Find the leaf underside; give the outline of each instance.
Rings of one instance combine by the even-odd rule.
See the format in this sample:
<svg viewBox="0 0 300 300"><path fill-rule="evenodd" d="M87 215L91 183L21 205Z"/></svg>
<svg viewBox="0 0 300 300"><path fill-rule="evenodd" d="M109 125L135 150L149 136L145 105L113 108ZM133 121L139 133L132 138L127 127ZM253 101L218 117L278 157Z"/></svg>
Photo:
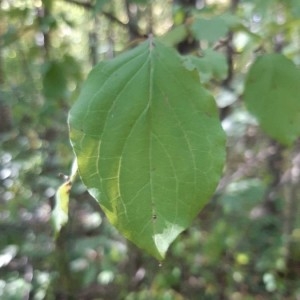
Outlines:
<svg viewBox="0 0 300 300"><path fill-rule="evenodd" d="M290 145L300 136L300 72L293 63L282 55L278 54L270 54L259 57L251 67L246 80L244 95L245 102L249 110L258 120L263 130L273 138L284 145Z"/></svg>
<svg viewBox="0 0 300 300"><path fill-rule="evenodd" d="M169 246L178 235L189 226L193 219L208 201L215 189L222 171L225 155L225 137L219 121L216 107L213 98L200 85L197 73L186 70L180 58L174 50L170 49L156 41L149 40L110 61L102 62L92 70L83 88L78 100L72 108L69 115L70 138L78 163L79 174L90 193L99 203L109 220L124 236L159 260L163 259Z"/></svg>

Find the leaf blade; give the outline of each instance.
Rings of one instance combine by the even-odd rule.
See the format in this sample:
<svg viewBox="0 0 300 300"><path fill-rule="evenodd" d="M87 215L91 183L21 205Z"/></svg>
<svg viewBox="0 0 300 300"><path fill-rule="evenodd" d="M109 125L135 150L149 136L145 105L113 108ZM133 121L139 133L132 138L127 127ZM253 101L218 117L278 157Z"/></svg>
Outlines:
<svg viewBox="0 0 300 300"><path fill-rule="evenodd" d="M266 133L279 142L285 145L291 145L297 139L300 134L300 101L299 103L300 88L299 84L300 80L300 73L293 63L281 54L268 54L258 58L251 67L247 76L244 93L244 100L249 110L258 120L262 128Z"/></svg>
<svg viewBox="0 0 300 300"><path fill-rule="evenodd" d="M188 227L192 220L208 200L215 188L219 178L224 160L224 134L219 124L216 107L212 98L200 85L197 74L186 70L179 56L172 50L157 42L149 41L112 61L100 64L90 75L79 99L71 110L69 118L71 142L78 160L79 172L90 193L97 199L111 223L117 227L128 239L160 260L164 258L168 247L178 234ZM210 151L216 151L216 160L212 159ZM84 107L87 106L88 116ZM204 197L199 201L199 196Z"/></svg>

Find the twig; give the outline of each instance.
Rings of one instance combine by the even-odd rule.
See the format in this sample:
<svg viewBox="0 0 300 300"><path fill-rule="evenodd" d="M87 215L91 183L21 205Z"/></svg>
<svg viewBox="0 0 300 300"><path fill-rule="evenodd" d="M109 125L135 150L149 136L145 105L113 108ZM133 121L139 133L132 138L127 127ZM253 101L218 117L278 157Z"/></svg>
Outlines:
<svg viewBox="0 0 300 300"><path fill-rule="evenodd" d="M131 25L129 22L125 23L118 19L117 17L110 13L102 10L101 12L106 18L115 23L127 29L130 28L130 31L136 35L134 36L141 37L143 36L138 30L135 26L131 26ZM75 0L63 0L67 3L73 4L79 6L80 6L86 9L91 10L95 8L96 7L89 2L83 2Z"/></svg>

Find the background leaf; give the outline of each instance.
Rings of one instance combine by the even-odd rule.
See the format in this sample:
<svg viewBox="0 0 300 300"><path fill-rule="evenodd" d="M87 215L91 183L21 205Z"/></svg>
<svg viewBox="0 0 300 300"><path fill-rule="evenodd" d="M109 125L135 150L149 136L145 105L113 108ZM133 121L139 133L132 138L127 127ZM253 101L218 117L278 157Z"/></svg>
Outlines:
<svg viewBox="0 0 300 300"><path fill-rule="evenodd" d="M96 0L95 8L95 12L97 12L97 13L102 10L105 5L110 1L108 0Z"/></svg>
<svg viewBox="0 0 300 300"><path fill-rule="evenodd" d="M195 67L198 71L200 76L201 83L207 83L212 79L216 79L221 80L226 78L228 70L228 66L224 54L217 52L211 49L203 50L204 57L199 57L191 55L185 57L185 66L191 70Z"/></svg>
<svg viewBox="0 0 300 300"><path fill-rule="evenodd" d="M217 184L222 170L225 154L224 148L225 138L219 122L216 107L211 95L201 87L197 73L188 71L184 66L179 56L172 50L157 42L153 45L148 41L111 61L100 63L90 74L77 101L71 110L69 118L71 142L78 160L79 172L90 193L97 199L109 219L126 237L158 259L163 259L170 244L180 233L188 227L193 219L208 201Z"/></svg>
<svg viewBox="0 0 300 300"><path fill-rule="evenodd" d="M66 83L65 70L60 62L56 61L50 61L52 62L48 62L42 67L44 68L43 85L43 92L46 98L56 98L63 97L66 91Z"/></svg>
<svg viewBox="0 0 300 300"><path fill-rule="evenodd" d="M297 139L300 133L300 72L291 61L282 55L278 54L270 54L259 57L252 66L248 74L245 86L244 99L249 110L258 120L263 130L272 137L284 145L289 145Z"/></svg>
<svg viewBox="0 0 300 300"><path fill-rule="evenodd" d="M194 35L198 40L205 40L209 42L214 42L220 39L221 38L225 37L229 29L226 22L219 16L208 19L200 18L200 17L196 19L191 28Z"/></svg>

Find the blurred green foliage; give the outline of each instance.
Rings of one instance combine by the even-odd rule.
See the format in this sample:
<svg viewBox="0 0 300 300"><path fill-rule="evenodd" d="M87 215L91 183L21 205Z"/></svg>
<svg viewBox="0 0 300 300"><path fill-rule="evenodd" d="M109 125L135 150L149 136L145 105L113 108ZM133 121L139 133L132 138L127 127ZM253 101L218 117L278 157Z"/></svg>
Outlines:
<svg viewBox="0 0 300 300"><path fill-rule="evenodd" d="M245 77L251 63L261 53L282 53L296 64L300 64L299 37L299 22L300 3L296 0L283 1L275 0L206 1L207 5L194 1L127 1L1 0L0 5L0 260L0 298L5 300L38 299L208 299L299 299L300 291L299 183L299 142L288 148L282 147L262 133L255 120L247 112L241 99ZM82 82L94 62L110 58L137 43L151 31L156 35L164 35L169 44L185 50L198 56L205 85L214 93L220 108L223 126L228 136L228 157L224 175L214 197L190 228L177 239L169 251L168 258L162 265L126 242L107 221L96 203L88 194L78 180L74 183L70 199L69 222L56 241L49 221L56 190L65 180L59 173L68 174L73 158L68 139L66 120L69 109L76 98ZM193 29L197 32L195 41L189 30L177 31L173 24L191 24L196 18ZM220 60L220 65L208 65L205 58L211 56L216 50L220 56L211 59ZM214 23L210 28L201 28L206 21L227 24L221 28Z"/></svg>

